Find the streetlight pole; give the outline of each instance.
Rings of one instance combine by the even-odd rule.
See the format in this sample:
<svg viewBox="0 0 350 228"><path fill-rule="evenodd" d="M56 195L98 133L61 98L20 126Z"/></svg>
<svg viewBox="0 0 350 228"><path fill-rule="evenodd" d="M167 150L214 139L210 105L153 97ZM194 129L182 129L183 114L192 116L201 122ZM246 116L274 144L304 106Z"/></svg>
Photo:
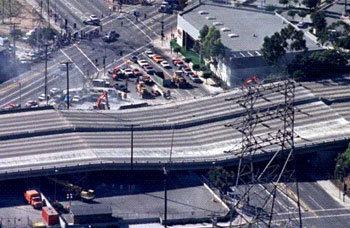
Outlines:
<svg viewBox="0 0 350 228"><path fill-rule="evenodd" d="M168 173L166 168L164 165L163 169L164 179L164 219L163 223L164 227L167 227L167 177Z"/></svg>
<svg viewBox="0 0 350 228"><path fill-rule="evenodd" d="M63 64L66 66L66 70L67 84L67 97L66 95L67 102L66 100L67 104L67 108L68 110L70 105L69 88L69 65L73 63L74 62L69 61L65 61L65 62L60 63Z"/></svg>
<svg viewBox="0 0 350 228"><path fill-rule="evenodd" d="M133 150L134 144L133 146L134 142L134 124L132 124L130 125L131 133L131 158L130 162L131 170L133 170Z"/></svg>
<svg viewBox="0 0 350 228"><path fill-rule="evenodd" d="M22 106L22 83L19 81L17 82L19 86L19 108L23 107Z"/></svg>
<svg viewBox="0 0 350 228"><path fill-rule="evenodd" d="M50 0L47 0L47 8L48 22L48 26L50 29L51 24L50 26Z"/></svg>
<svg viewBox="0 0 350 228"><path fill-rule="evenodd" d="M57 180L55 180L55 184L54 189L54 199L56 202L57 190ZM56 169L54 170L55 174L55 179L56 179L57 174L58 170Z"/></svg>
<svg viewBox="0 0 350 228"><path fill-rule="evenodd" d="M45 48L45 65L44 78L45 76L44 83L44 91L46 103L47 106L48 104L48 96L47 91L48 71L47 69L48 65L48 48L49 44L47 43L44 44Z"/></svg>

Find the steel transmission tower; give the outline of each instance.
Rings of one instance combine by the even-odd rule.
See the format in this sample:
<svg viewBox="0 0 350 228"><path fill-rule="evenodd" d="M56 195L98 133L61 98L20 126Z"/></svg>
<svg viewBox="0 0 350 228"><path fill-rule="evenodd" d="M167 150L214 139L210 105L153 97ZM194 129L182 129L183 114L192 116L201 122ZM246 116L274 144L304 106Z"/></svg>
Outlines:
<svg viewBox="0 0 350 228"><path fill-rule="evenodd" d="M288 227L301 227L302 225L299 197L298 184L295 178L294 153L294 111L295 81L288 79L280 82L267 84L260 84L256 76L245 81L242 91L242 96L230 99L238 103L243 109L245 114L240 125L235 129L242 133L242 146L240 151L234 150L228 152L239 155L239 160L234 191L238 198L237 202L233 205L234 209L243 220L245 224L261 227L281 226ZM281 205L276 205L277 199L282 197L288 197L291 204L282 206L288 211L284 211L283 216L276 213ZM271 154L270 159L267 163L258 162L257 158L263 156L269 153ZM279 223L273 222L276 220L280 221ZM233 123L230 127L234 127Z"/></svg>

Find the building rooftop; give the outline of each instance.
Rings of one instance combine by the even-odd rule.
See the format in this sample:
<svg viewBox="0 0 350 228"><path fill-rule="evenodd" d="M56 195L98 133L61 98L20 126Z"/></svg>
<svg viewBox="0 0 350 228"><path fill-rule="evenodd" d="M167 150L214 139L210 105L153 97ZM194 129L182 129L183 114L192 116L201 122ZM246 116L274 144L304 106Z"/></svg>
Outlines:
<svg viewBox="0 0 350 228"><path fill-rule="evenodd" d="M263 44L264 37L273 35L275 32L279 32L282 28L286 27L287 23L283 21L283 19L273 13L265 11L252 9L253 8L235 8L231 6L216 4L203 4L192 8L182 14L182 17L198 30L199 30L205 25L217 27L220 31L223 44L234 52L231 54L236 58L256 56L261 55L260 50ZM319 47L312 41L306 37L307 45L309 49L318 49Z"/></svg>

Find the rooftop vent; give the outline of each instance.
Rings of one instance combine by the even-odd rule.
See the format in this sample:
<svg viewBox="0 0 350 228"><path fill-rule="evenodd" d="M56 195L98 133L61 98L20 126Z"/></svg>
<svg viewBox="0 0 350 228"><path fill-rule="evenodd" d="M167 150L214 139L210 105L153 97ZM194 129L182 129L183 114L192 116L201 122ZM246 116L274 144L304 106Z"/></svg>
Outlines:
<svg viewBox="0 0 350 228"><path fill-rule="evenodd" d="M197 12L201 15L205 15L210 13L206 11L205 11L201 11Z"/></svg>
<svg viewBox="0 0 350 228"><path fill-rule="evenodd" d="M223 28L221 28L222 33L223 32L227 32L231 31L229 28L225 27Z"/></svg>
<svg viewBox="0 0 350 228"><path fill-rule="evenodd" d="M240 36L239 35L234 33L232 33L230 34L227 35L231 38L235 38Z"/></svg>
<svg viewBox="0 0 350 228"><path fill-rule="evenodd" d="M216 26L222 26L224 24L221 22L213 22L213 25Z"/></svg>
<svg viewBox="0 0 350 228"><path fill-rule="evenodd" d="M216 18L212 16L207 16L206 19L209 20L215 20Z"/></svg>

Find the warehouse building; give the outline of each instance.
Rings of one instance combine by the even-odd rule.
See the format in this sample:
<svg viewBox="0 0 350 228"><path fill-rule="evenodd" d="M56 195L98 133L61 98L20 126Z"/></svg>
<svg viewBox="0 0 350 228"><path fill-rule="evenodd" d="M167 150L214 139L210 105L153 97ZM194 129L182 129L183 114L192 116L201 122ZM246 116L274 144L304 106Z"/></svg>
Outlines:
<svg viewBox="0 0 350 228"><path fill-rule="evenodd" d="M199 40L199 32L205 24L210 27L213 26L220 30L222 43L227 49L226 55L224 59L218 63L217 67L212 66L212 70L229 86L236 86L241 84L244 79L252 75L257 75L261 77L267 76L273 72L273 68L267 65L260 50L263 44L263 41L266 36L270 36L287 26L289 22L275 13L261 10L254 8L241 8L220 4L204 4L202 3L191 8L178 15L177 24L177 43L181 46L189 49L193 48L195 42ZM305 36L306 44L309 50L320 50L319 46L309 38ZM287 53L285 61L288 61L295 56L295 53Z"/></svg>

